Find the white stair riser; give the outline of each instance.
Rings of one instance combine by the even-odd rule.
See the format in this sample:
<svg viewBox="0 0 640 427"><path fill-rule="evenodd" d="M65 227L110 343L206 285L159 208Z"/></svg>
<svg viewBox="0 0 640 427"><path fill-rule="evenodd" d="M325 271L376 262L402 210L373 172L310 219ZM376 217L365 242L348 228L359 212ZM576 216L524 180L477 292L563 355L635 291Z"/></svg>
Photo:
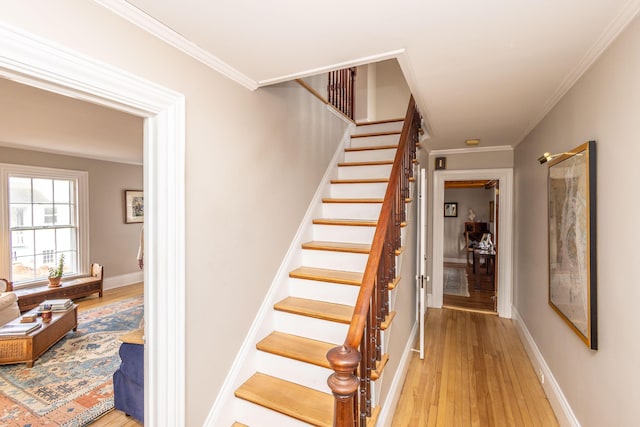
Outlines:
<svg viewBox="0 0 640 427"><path fill-rule="evenodd" d="M400 134L392 134L390 135L384 135L364 137L351 138L350 143L350 147L354 148L369 147L373 146L396 145L400 142Z"/></svg>
<svg viewBox="0 0 640 427"><path fill-rule="evenodd" d="M327 384L327 379L333 372L332 370L307 363L261 351L258 351L258 357L257 370L262 373L330 394L331 391Z"/></svg>
<svg viewBox="0 0 640 427"><path fill-rule="evenodd" d="M347 335L349 325L330 321L303 316L279 311L275 311L274 320L275 330L282 332L322 341L342 343Z"/></svg>
<svg viewBox="0 0 640 427"><path fill-rule="evenodd" d="M401 131L403 126L403 121L397 121L395 122L383 123L367 125L358 125L353 133L357 135L363 134L376 133L392 131Z"/></svg>
<svg viewBox="0 0 640 427"><path fill-rule="evenodd" d="M397 149L393 148L388 149L378 149L374 150L354 151L349 151L345 152L344 162L348 162L380 161L386 160L389 161L393 161L395 157Z"/></svg>
<svg viewBox="0 0 640 427"><path fill-rule="evenodd" d="M383 199L387 188L387 182L383 182L381 183L351 183L331 184L330 189L330 194L332 198L376 198Z"/></svg>
<svg viewBox="0 0 640 427"><path fill-rule="evenodd" d="M387 164L383 165L376 165L354 166L342 166L338 168L338 179L360 179L389 178L391 172L392 166L391 164Z"/></svg>
<svg viewBox="0 0 640 427"><path fill-rule="evenodd" d="M277 412L238 398L235 398L235 420L248 426L267 426L290 427L309 427L309 424L303 422Z"/></svg>
<svg viewBox="0 0 640 427"><path fill-rule="evenodd" d="M350 253L342 252L318 250L308 250L304 249L302 252L302 265L309 267L355 272L363 272L365 268L368 256L367 254Z"/></svg>
<svg viewBox="0 0 640 427"><path fill-rule="evenodd" d="M332 303L355 306L360 287L351 285L339 284L310 280L294 278L289 278L289 295L295 297L328 302Z"/></svg>
<svg viewBox="0 0 640 427"><path fill-rule="evenodd" d="M341 242L346 242L367 244L371 244L375 231L375 227L363 226L340 226L313 224L313 240L318 241Z"/></svg>
<svg viewBox="0 0 640 427"><path fill-rule="evenodd" d="M381 211L382 203L323 203L322 208L322 214L324 218L342 218L376 220L378 219Z"/></svg>

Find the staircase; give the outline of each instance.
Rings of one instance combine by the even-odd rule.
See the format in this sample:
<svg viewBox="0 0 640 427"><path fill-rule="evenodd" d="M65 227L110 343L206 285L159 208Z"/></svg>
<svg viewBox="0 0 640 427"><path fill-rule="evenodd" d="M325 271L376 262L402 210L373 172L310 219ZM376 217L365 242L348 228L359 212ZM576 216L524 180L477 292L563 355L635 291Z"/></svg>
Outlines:
<svg viewBox="0 0 640 427"><path fill-rule="evenodd" d="M311 227L313 239L303 244L300 250L301 266L289 272L288 295L274 305L273 331L257 343L255 358L256 371L235 392L237 425L257 426L298 426L302 425L333 426L334 398L327 384L327 379L333 372L326 358L327 352L344 341L351 320L386 188L402 127L402 119L357 126L349 148L345 149L344 160L337 165L337 178L330 181L329 195L322 200L321 217L314 219ZM372 374L372 379L378 379L388 358L385 353ZM366 423L371 426L375 425L380 408L375 408ZM381 328L386 329L393 316L389 315Z"/></svg>

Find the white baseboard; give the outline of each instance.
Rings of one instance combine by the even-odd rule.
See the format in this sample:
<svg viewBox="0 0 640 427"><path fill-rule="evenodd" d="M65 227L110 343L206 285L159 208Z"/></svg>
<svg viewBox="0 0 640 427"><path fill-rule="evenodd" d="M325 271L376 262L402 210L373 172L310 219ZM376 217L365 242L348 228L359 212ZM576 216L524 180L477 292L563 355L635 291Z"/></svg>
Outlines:
<svg viewBox="0 0 640 427"><path fill-rule="evenodd" d="M144 274L142 270L138 272L130 273L117 276L109 277L105 277L103 283L103 290L113 289L124 286L136 283L144 282Z"/></svg>
<svg viewBox="0 0 640 427"><path fill-rule="evenodd" d="M378 420L378 425L386 427L391 426L394 414L399 400L409 367L411 356L413 352L413 346L418 330L418 322L414 323L397 370L395 375L393 378L390 389L385 402L381 410Z"/></svg>
<svg viewBox="0 0 640 427"><path fill-rule="evenodd" d="M545 393L554 411L559 423L561 427L579 427L581 426L570 405L563 393L552 372L527 328L525 323L514 305L512 308L512 315L522 339L523 344L539 380L544 376L544 382L541 381Z"/></svg>

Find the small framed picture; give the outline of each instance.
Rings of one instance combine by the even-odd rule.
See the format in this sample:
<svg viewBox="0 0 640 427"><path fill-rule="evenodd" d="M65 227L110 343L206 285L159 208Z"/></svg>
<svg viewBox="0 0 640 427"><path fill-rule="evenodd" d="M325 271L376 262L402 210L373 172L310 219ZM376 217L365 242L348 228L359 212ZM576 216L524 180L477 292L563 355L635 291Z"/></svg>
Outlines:
<svg viewBox="0 0 640 427"><path fill-rule="evenodd" d="M457 202L447 202L445 203L444 204L444 217L456 217L458 216L457 207Z"/></svg>
<svg viewBox="0 0 640 427"><path fill-rule="evenodd" d="M144 196L142 190L125 190L125 223L144 223Z"/></svg>

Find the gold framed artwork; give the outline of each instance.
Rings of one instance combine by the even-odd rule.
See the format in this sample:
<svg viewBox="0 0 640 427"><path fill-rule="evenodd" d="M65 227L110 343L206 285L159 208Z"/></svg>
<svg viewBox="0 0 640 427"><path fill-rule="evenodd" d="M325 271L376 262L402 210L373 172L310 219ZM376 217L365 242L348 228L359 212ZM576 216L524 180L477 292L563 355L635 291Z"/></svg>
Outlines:
<svg viewBox="0 0 640 427"><path fill-rule="evenodd" d="M144 223L144 196L142 190L125 190L125 223Z"/></svg>
<svg viewBox="0 0 640 427"><path fill-rule="evenodd" d="M589 141L558 157L548 163L548 235L549 257L549 304L590 349L597 350L597 303L596 238L596 176L595 141Z"/></svg>

